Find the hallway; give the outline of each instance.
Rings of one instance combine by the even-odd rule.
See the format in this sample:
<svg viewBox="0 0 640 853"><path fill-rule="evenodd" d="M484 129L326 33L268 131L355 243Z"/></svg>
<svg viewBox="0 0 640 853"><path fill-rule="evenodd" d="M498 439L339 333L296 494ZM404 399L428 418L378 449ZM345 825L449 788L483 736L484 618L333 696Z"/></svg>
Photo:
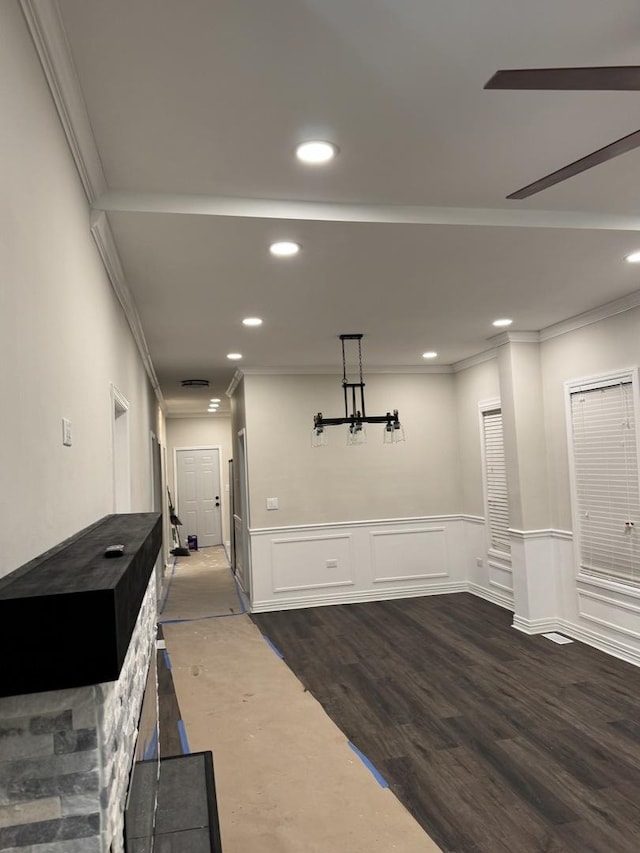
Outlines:
<svg viewBox="0 0 640 853"><path fill-rule="evenodd" d="M182 746L194 751L213 750L219 814L224 853L343 853L388 853L438 853L438 849L389 790L382 787L349 747L346 738L268 644L244 612L222 548L210 548L178 560L163 600L160 618L183 725Z"/></svg>

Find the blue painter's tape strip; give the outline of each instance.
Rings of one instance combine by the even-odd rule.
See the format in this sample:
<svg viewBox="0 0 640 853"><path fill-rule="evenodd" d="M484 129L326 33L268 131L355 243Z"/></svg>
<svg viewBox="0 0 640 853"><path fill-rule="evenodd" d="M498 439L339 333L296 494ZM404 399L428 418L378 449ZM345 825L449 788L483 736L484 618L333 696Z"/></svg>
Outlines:
<svg viewBox="0 0 640 853"><path fill-rule="evenodd" d="M143 760L149 760L157 755L158 735L158 725L156 724L151 738L148 744L145 745L143 756Z"/></svg>
<svg viewBox="0 0 640 853"><path fill-rule="evenodd" d="M177 726L178 728L182 750L183 750L183 754L190 754L190 750L185 727L183 720L178 720Z"/></svg>
<svg viewBox="0 0 640 853"><path fill-rule="evenodd" d="M389 787L388 783L368 758L350 741L348 741L348 745L372 774L381 787L385 788Z"/></svg>
<svg viewBox="0 0 640 853"><path fill-rule="evenodd" d="M265 635L262 636L266 642L280 659L284 659L284 655L282 653L272 641Z"/></svg>
<svg viewBox="0 0 640 853"><path fill-rule="evenodd" d="M165 648L163 651L164 652L164 656L165 664L168 670L171 671L172 667L170 657L168 652Z"/></svg>

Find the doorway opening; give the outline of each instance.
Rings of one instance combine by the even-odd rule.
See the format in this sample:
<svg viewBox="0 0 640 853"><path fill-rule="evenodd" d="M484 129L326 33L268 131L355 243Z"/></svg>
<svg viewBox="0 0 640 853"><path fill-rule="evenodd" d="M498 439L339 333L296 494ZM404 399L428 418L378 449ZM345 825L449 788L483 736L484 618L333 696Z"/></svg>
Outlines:
<svg viewBox="0 0 640 853"><path fill-rule="evenodd" d="M234 516L235 558L236 576L243 590L250 600L251 594L250 563L249 532L249 506L248 497L246 433L243 428L238 434L238 455L237 476L238 494Z"/></svg>
<svg viewBox="0 0 640 853"><path fill-rule="evenodd" d="M130 442L129 402L113 384L111 388L112 408L113 477L114 512L119 513L131 512Z"/></svg>

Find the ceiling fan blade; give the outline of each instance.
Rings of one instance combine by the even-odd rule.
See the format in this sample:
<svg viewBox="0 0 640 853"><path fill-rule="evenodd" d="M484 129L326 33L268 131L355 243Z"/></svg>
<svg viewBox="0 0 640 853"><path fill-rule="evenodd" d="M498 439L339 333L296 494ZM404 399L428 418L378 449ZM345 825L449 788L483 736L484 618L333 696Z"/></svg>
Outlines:
<svg viewBox="0 0 640 853"><path fill-rule="evenodd" d="M498 70L485 85L485 89L537 90L634 91L640 90L640 66L616 66L612 67L591 67Z"/></svg>
<svg viewBox="0 0 640 853"><path fill-rule="evenodd" d="M640 146L640 129L552 173L507 196L508 199L524 199L560 182Z"/></svg>

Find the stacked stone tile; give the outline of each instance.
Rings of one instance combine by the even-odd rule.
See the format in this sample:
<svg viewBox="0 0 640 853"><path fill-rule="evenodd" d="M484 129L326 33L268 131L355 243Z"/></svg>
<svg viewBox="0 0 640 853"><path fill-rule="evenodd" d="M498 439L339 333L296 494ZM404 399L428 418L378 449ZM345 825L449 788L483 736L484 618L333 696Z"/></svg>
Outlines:
<svg viewBox="0 0 640 853"><path fill-rule="evenodd" d="M155 647L156 605L156 582L152 575L118 681L93 686L12 697L0 698L0 850L4 853L110 853L124 853L124 808L137 733L137 727L151 654Z"/></svg>

